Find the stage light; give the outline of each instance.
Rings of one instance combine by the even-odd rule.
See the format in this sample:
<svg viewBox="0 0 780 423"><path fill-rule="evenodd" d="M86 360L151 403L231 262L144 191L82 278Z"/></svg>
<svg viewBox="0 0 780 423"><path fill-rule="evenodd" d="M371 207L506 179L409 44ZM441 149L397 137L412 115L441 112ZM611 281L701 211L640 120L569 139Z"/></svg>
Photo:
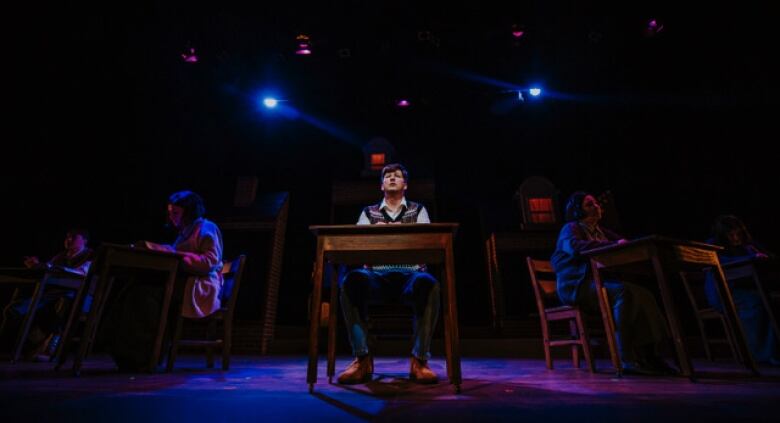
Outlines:
<svg viewBox="0 0 780 423"><path fill-rule="evenodd" d="M311 41L309 36L305 34L299 34L296 38L296 48L295 55L312 55L311 45Z"/></svg>
<svg viewBox="0 0 780 423"><path fill-rule="evenodd" d="M512 36L516 39L518 39L522 38L525 33L525 29L523 25L515 24L514 25L513 23L511 32Z"/></svg>
<svg viewBox="0 0 780 423"><path fill-rule="evenodd" d="M540 93L542 92L541 88L534 87L529 89L529 94L534 97L537 97L542 94Z"/></svg>
<svg viewBox="0 0 780 423"><path fill-rule="evenodd" d="M276 99L272 97L267 97L263 99L263 105L267 108L271 109L277 107L279 101Z"/></svg>
<svg viewBox="0 0 780 423"><path fill-rule="evenodd" d="M664 30L664 24L656 19L651 19L647 21L644 31L647 38L652 37L657 35Z"/></svg>
<svg viewBox="0 0 780 423"><path fill-rule="evenodd" d="M198 58L195 52L195 48L189 47L186 52L181 54L181 57L184 62L190 63L194 63L198 62Z"/></svg>
<svg viewBox="0 0 780 423"><path fill-rule="evenodd" d="M396 106L398 107L405 108L411 106L411 102L409 100L403 99L401 99L396 102Z"/></svg>

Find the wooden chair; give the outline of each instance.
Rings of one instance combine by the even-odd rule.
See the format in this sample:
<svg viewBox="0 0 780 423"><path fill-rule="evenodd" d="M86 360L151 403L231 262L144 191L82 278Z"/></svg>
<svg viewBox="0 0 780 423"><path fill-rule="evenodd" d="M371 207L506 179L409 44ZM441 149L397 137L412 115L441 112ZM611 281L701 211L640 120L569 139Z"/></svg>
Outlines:
<svg viewBox="0 0 780 423"><path fill-rule="evenodd" d="M706 356L708 360L713 361L710 345L715 344L728 344L730 348L732 356L737 362L742 362L733 337L733 331L728 321L722 312L712 307L701 305L707 301L701 301L704 295L700 293L704 280L704 274L700 272L680 272L680 277L694 311L694 315L696 319L700 332ZM722 338L713 338L707 336L705 328L705 322L711 320L718 321L723 329L725 336Z"/></svg>
<svg viewBox="0 0 780 423"><path fill-rule="evenodd" d="M60 289L68 289L74 291L77 298L85 288L85 277L59 270L19 269L19 283L25 285L32 285L33 289L29 301L26 314L22 318L18 333L13 347L12 362L19 361L22 351L34 322L40 302L44 297L45 292L50 285ZM0 324L0 335L6 328L10 308L15 306L19 300L22 287L16 287L9 302L3 310L3 318ZM63 299L59 298L57 308L61 306Z"/></svg>
<svg viewBox="0 0 780 423"><path fill-rule="evenodd" d="M62 332L61 339L53 358L56 361L55 370L59 370L67 360L67 356L71 350L76 351L75 345L80 345L84 336L84 332L88 311L84 311L84 305L89 295L94 295L105 256L105 248L101 247L96 250L94 259L85 278L85 282L76 294L68 318ZM95 304L94 298L91 305Z"/></svg>
<svg viewBox="0 0 780 423"><path fill-rule="evenodd" d="M244 270L246 255L240 255L237 259L224 263L222 271L224 278L223 286L221 292L221 309L211 315L200 319L189 319L178 315L176 327L166 368L168 372L172 371L178 352L179 346L206 347L207 367L214 368L214 348L220 348L222 355L222 370L229 370L230 360L230 353L232 342L232 326L237 296ZM206 332L206 339L181 339L185 320L202 325L207 325ZM220 320L222 323L223 331L221 338L216 338L217 324Z"/></svg>
<svg viewBox="0 0 780 423"><path fill-rule="evenodd" d="M550 348L558 346L571 346L573 366L580 368L579 347L581 347L590 371L594 372L595 368L592 358L588 335L583 322L582 314L578 307L565 305L552 307L546 307L545 302L558 301L556 283L553 270L549 261L537 260L527 257L526 259L533 289L540 318L546 364L548 369L553 369L553 363ZM555 321L569 321L571 339L553 339L550 334L549 323ZM542 279L543 275L552 275L553 279Z"/></svg>

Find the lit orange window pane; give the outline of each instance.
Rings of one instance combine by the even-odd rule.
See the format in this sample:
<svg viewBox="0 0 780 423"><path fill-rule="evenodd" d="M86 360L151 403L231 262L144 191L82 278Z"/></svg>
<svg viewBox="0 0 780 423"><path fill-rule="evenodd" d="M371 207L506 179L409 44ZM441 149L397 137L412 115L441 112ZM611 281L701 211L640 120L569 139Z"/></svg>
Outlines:
<svg viewBox="0 0 780 423"><path fill-rule="evenodd" d="M532 213L541 212L553 212L552 198L529 198L528 201L530 210Z"/></svg>
<svg viewBox="0 0 780 423"><path fill-rule="evenodd" d="M374 169L381 169L385 164L385 154L383 153L372 153L370 156L371 168Z"/></svg>

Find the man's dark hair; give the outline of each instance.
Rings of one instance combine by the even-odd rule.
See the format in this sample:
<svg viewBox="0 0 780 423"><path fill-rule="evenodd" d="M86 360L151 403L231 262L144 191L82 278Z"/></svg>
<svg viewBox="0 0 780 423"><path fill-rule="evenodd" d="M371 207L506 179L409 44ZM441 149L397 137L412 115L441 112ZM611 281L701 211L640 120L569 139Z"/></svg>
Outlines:
<svg viewBox="0 0 780 423"><path fill-rule="evenodd" d="M380 182L384 181L385 174L394 172L398 170L401 171L405 182L408 183L408 172L404 166L398 163L392 163L394 164L389 164L384 167L381 172L380 178Z"/></svg>
<svg viewBox="0 0 780 423"><path fill-rule="evenodd" d="M87 229L79 227L72 227L74 228L69 228L66 233L66 234L71 235L80 235L86 241L88 241L90 237Z"/></svg>

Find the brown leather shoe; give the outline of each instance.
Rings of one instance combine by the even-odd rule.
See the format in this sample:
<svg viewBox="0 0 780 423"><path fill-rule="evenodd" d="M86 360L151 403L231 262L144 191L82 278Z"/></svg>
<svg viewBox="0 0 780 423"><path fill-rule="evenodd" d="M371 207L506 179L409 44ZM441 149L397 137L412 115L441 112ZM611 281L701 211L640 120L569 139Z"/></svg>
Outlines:
<svg viewBox="0 0 780 423"><path fill-rule="evenodd" d="M369 355L360 357L356 357L352 363L338 376L338 384L355 384L366 383L372 379L373 371L373 358Z"/></svg>
<svg viewBox="0 0 780 423"><path fill-rule="evenodd" d="M426 360L421 360L415 357L412 357L409 377L411 381L423 384L434 384L438 382L438 378L435 372L430 369Z"/></svg>

